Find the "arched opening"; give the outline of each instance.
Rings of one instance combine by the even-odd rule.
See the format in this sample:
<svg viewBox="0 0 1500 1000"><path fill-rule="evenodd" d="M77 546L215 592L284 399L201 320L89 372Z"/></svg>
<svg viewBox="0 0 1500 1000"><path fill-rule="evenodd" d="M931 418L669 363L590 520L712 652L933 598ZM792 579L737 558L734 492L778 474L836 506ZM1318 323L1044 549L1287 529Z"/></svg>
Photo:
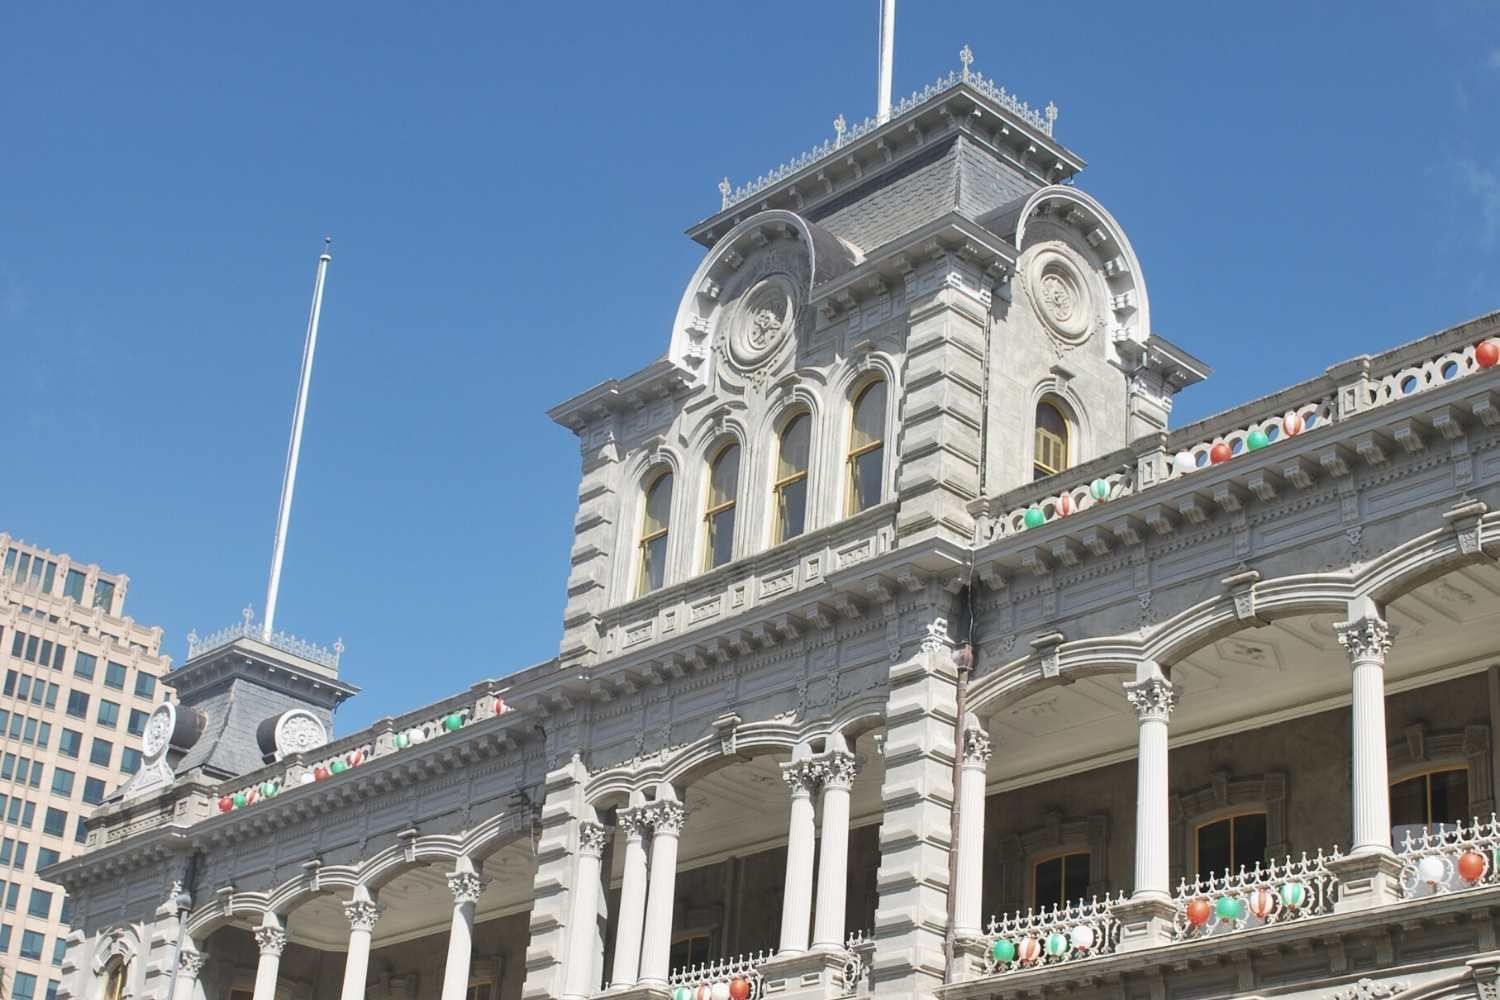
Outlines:
<svg viewBox="0 0 1500 1000"><path fill-rule="evenodd" d="M731 442L721 447L710 463L708 491L704 517L705 525L705 548L703 569L708 570L729 562L733 557L736 520L736 499L741 450L737 443Z"/></svg>
<svg viewBox="0 0 1500 1000"><path fill-rule="evenodd" d="M131 966L129 961L123 956L118 956L111 960L105 971L105 981L104 990L102 994L103 1000L120 1000L124 997Z"/></svg>
<svg viewBox="0 0 1500 1000"><path fill-rule="evenodd" d="M853 515L880 503L882 494L884 457L884 441L887 395L886 382L877 380L864 387L856 398L852 409L850 438L846 461L847 473L846 513Z"/></svg>
<svg viewBox="0 0 1500 1000"><path fill-rule="evenodd" d="M1050 396L1039 401L1035 412L1033 471L1033 480L1039 480L1055 474L1067 468L1071 464L1071 425L1061 402Z"/></svg>
<svg viewBox="0 0 1500 1000"><path fill-rule="evenodd" d="M776 474L774 485L775 517L773 544L799 536L806 528L806 509L812 416L804 411L792 417L784 426L780 434Z"/></svg>
<svg viewBox="0 0 1500 1000"><path fill-rule="evenodd" d="M665 584L667 555L673 486L673 475L669 469L662 468L653 472L648 479L644 494L642 527L640 535L636 595L640 596L661 588Z"/></svg>

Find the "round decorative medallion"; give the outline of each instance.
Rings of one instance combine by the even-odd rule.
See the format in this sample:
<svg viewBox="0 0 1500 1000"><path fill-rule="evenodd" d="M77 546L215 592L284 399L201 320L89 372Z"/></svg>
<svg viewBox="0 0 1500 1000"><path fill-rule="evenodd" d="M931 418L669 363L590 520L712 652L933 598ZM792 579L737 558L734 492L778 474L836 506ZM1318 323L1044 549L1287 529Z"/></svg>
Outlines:
<svg viewBox="0 0 1500 1000"><path fill-rule="evenodd" d="M784 276L778 274L769 276L750 289L742 298L730 320L727 343L731 359L739 366L746 369L758 366L774 354L787 338L795 319L795 301L790 285Z"/></svg>
<svg viewBox="0 0 1500 1000"><path fill-rule="evenodd" d="M1043 249L1033 257L1027 270L1027 288L1037 314L1051 333L1069 343L1076 344L1085 341L1092 330L1094 311L1091 294L1085 276L1070 257L1054 249Z"/></svg>
<svg viewBox="0 0 1500 1000"><path fill-rule="evenodd" d="M172 703L168 702L156 707L148 719L143 735L142 749L145 757L153 760L161 756L167 749L176 724L176 709Z"/></svg>
<svg viewBox="0 0 1500 1000"><path fill-rule="evenodd" d="M327 741L327 733L321 720L311 712L301 709L293 709L284 713L278 721L275 730L275 743L278 754L284 756L294 753L311 751L324 745Z"/></svg>

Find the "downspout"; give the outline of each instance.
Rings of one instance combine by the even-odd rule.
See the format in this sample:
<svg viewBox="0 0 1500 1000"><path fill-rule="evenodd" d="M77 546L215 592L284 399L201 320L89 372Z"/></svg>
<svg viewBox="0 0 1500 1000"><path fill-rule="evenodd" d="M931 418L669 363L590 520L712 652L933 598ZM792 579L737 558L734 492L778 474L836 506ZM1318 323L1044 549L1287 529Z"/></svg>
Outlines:
<svg viewBox="0 0 1500 1000"><path fill-rule="evenodd" d="M964 617L963 635L952 653L957 672L955 698L954 753L951 780L953 803L951 811L948 869L949 882L946 898L946 928L944 946L945 966L944 983L954 983L957 964L956 941L956 895L954 889L958 882L958 844L961 826L961 806L959 790L961 784L967 683L974 661L973 635L974 625L971 584L972 580L972 561L969 569L970 581L965 584L958 597L960 610Z"/></svg>
<svg viewBox="0 0 1500 1000"><path fill-rule="evenodd" d="M193 898L191 888L195 881L198 856L196 852L189 856L184 871L184 880L180 883L181 887L174 897L179 925L172 958L171 971L168 996L169 1000L176 1000L178 980L180 973L180 961L186 937L186 918L192 907Z"/></svg>

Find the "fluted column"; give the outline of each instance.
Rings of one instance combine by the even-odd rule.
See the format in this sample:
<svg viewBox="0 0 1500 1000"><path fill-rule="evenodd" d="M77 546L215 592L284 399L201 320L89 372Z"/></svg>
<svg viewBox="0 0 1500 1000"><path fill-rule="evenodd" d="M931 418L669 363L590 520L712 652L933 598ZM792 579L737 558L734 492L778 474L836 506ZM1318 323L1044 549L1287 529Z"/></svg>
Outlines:
<svg viewBox="0 0 1500 1000"><path fill-rule="evenodd" d="M817 905L813 941L813 950L832 951L843 949L845 942L844 936L849 826L849 801L852 782L857 770L856 758L848 752L835 751L818 758L824 765L822 801L822 832L817 894Z"/></svg>
<svg viewBox="0 0 1500 1000"><path fill-rule="evenodd" d="M568 967L565 982L565 996L582 998L590 995L601 986L594 978L597 966L598 914L598 898L600 887L601 857L611 831L597 822L580 822L576 875L573 887L569 931ZM455 1000L464 1000L461 993Z"/></svg>
<svg viewBox="0 0 1500 1000"><path fill-rule="evenodd" d="M1168 717L1177 700L1174 688L1155 664L1147 664L1138 674L1139 680L1124 685L1129 701L1137 710L1139 725L1135 875L1134 900L1170 900L1169 860Z"/></svg>
<svg viewBox="0 0 1500 1000"><path fill-rule="evenodd" d="M369 892L361 887L355 890L354 897L344 905L344 911L350 923L345 972L341 993L341 1000L365 1000L365 991L373 929L383 908L377 905Z"/></svg>
<svg viewBox="0 0 1500 1000"><path fill-rule="evenodd" d="M632 809L621 809L617 814L617 825L626 837L623 861L623 878L617 923L611 982L611 987L621 989L634 986L638 978L641 954L642 925L646 900L648 867L646 841L651 829L650 817L643 806Z"/></svg>
<svg viewBox="0 0 1500 1000"><path fill-rule="evenodd" d="M953 890L955 894L955 937L960 940L978 939L982 932L983 846L985 822L985 792L988 766L992 753L990 738L976 723L965 729L958 792L959 824L957 851L957 878Z"/></svg>
<svg viewBox="0 0 1500 1000"><path fill-rule="evenodd" d="M202 952L184 949L178 958L178 967L174 982L173 993L173 1000L193 1000L194 992L198 977L208 957Z"/></svg>
<svg viewBox="0 0 1500 1000"><path fill-rule="evenodd" d="M280 959L287 943L287 935L276 916L268 913L261 925L253 934L258 947L259 955L253 993L253 1000L274 1000L276 991Z"/></svg>
<svg viewBox="0 0 1500 1000"><path fill-rule="evenodd" d="M486 883L466 859L461 859L455 871L447 875L447 883L454 900L442 990L440 1000L466 1000L472 956L472 942L475 907Z"/></svg>
<svg viewBox="0 0 1500 1000"><path fill-rule="evenodd" d="M820 782L821 768L814 760L799 760L782 766L782 772L791 794L791 806L779 953L786 956L808 950L813 890L812 885L816 843L815 808L812 797Z"/></svg>
<svg viewBox="0 0 1500 1000"><path fill-rule="evenodd" d="M639 985L644 987L665 988L669 971L670 949L675 887L675 873L680 833L686 818L685 810L681 803L671 799L656 801L647 807L651 814L653 828L644 935L642 946Z"/></svg>
<svg viewBox="0 0 1500 1000"><path fill-rule="evenodd" d="M1384 686L1384 663L1392 644L1393 629L1370 607L1365 615L1334 625L1337 640L1347 651L1352 665L1352 794L1353 842L1351 853L1392 852L1390 819Z"/></svg>

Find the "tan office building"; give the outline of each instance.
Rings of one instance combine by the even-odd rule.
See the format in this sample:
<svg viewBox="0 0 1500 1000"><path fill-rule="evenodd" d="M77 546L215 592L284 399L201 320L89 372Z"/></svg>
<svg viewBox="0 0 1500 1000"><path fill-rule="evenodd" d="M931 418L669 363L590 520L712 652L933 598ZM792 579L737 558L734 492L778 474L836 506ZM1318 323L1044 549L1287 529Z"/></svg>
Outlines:
<svg viewBox="0 0 1500 1000"><path fill-rule="evenodd" d="M48 999L57 993L71 907L61 887L37 877L38 871L78 850L84 839L83 819L139 767L141 735L151 708L164 697L160 679L170 667L160 651L162 628L141 626L123 614L128 578L0 535L0 774L0 965L6 997Z"/></svg>

